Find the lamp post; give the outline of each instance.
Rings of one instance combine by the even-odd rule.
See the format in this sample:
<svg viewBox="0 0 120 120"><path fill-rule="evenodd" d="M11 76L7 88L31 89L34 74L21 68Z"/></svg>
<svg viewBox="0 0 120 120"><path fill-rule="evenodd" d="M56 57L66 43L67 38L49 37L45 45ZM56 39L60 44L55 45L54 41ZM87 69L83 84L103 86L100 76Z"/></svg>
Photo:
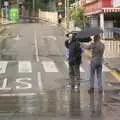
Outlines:
<svg viewBox="0 0 120 120"><path fill-rule="evenodd" d="M67 32L69 28L69 0L65 0L65 26Z"/></svg>

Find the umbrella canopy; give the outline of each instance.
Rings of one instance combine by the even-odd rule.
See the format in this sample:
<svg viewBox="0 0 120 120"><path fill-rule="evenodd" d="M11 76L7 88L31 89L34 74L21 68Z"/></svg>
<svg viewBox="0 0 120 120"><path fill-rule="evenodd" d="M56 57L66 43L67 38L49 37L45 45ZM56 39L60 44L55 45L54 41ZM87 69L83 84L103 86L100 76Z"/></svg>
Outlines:
<svg viewBox="0 0 120 120"><path fill-rule="evenodd" d="M77 32L76 38L78 39L82 39L89 38L89 37L97 35L103 32L100 28L88 28L84 30L78 33Z"/></svg>
<svg viewBox="0 0 120 120"><path fill-rule="evenodd" d="M73 34L71 35L75 34L76 36L76 39L80 41L81 42L90 42L92 40L91 37L86 37L88 38L84 37L86 38L81 38L77 37L80 33L81 35L81 32L79 31L72 31L66 34L67 37L69 37L69 35ZM68 44L66 40L65 46L68 46Z"/></svg>
<svg viewBox="0 0 120 120"><path fill-rule="evenodd" d="M92 41L91 37L87 37L89 38L76 38L81 42L88 42Z"/></svg>

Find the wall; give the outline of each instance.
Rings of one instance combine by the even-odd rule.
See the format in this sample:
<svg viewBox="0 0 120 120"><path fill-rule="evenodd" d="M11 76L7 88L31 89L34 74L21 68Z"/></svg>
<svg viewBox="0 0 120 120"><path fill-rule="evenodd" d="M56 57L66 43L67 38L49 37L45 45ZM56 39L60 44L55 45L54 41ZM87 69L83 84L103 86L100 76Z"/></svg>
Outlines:
<svg viewBox="0 0 120 120"><path fill-rule="evenodd" d="M99 0L95 2L90 4L87 4L85 8L85 12L88 13L94 12L100 10L101 10L102 6L102 2L103 1Z"/></svg>
<svg viewBox="0 0 120 120"><path fill-rule="evenodd" d="M58 22L57 17L57 12L53 12L41 11L39 9L39 18L46 21L53 23L57 23Z"/></svg>
<svg viewBox="0 0 120 120"><path fill-rule="evenodd" d="M112 1L114 0L102 0L102 7L105 8L109 7L113 7L113 2Z"/></svg>
<svg viewBox="0 0 120 120"><path fill-rule="evenodd" d="M102 10L102 8L105 8L110 7L108 8L113 7L113 1L115 0L96 0L95 2L88 4L85 5L85 11L86 13L90 13L94 12L94 13L98 11ZM117 1L118 0L116 0L116 1ZM120 0L119 0L119 1L120 1Z"/></svg>

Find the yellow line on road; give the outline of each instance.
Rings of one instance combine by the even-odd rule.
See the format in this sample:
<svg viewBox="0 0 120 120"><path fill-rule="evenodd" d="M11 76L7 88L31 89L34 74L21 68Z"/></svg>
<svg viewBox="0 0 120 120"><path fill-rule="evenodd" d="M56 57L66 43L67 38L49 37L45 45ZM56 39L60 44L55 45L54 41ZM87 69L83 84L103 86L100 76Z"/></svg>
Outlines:
<svg viewBox="0 0 120 120"><path fill-rule="evenodd" d="M120 74L114 71L112 71L110 72L112 76L116 78L116 80L120 82Z"/></svg>

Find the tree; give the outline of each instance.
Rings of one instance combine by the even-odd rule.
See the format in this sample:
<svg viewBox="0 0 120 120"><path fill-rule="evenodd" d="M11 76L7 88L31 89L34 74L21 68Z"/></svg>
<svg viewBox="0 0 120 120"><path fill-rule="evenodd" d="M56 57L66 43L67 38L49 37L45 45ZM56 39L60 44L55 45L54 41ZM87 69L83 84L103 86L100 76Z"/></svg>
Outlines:
<svg viewBox="0 0 120 120"><path fill-rule="evenodd" d="M56 0L35 0L35 9L37 12L39 8L40 9L45 11L45 10L49 11L50 10L49 6L50 2L54 3L55 6ZM25 3L24 3L26 7L31 7L32 9L33 4L33 0L25 0Z"/></svg>
<svg viewBox="0 0 120 120"><path fill-rule="evenodd" d="M84 29L86 24L89 24L89 18L85 15L84 8L80 7L81 6L77 6L72 8L71 7L70 13L70 17L73 21L74 19L75 25L76 26L77 26L81 28L82 29Z"/></svg>

